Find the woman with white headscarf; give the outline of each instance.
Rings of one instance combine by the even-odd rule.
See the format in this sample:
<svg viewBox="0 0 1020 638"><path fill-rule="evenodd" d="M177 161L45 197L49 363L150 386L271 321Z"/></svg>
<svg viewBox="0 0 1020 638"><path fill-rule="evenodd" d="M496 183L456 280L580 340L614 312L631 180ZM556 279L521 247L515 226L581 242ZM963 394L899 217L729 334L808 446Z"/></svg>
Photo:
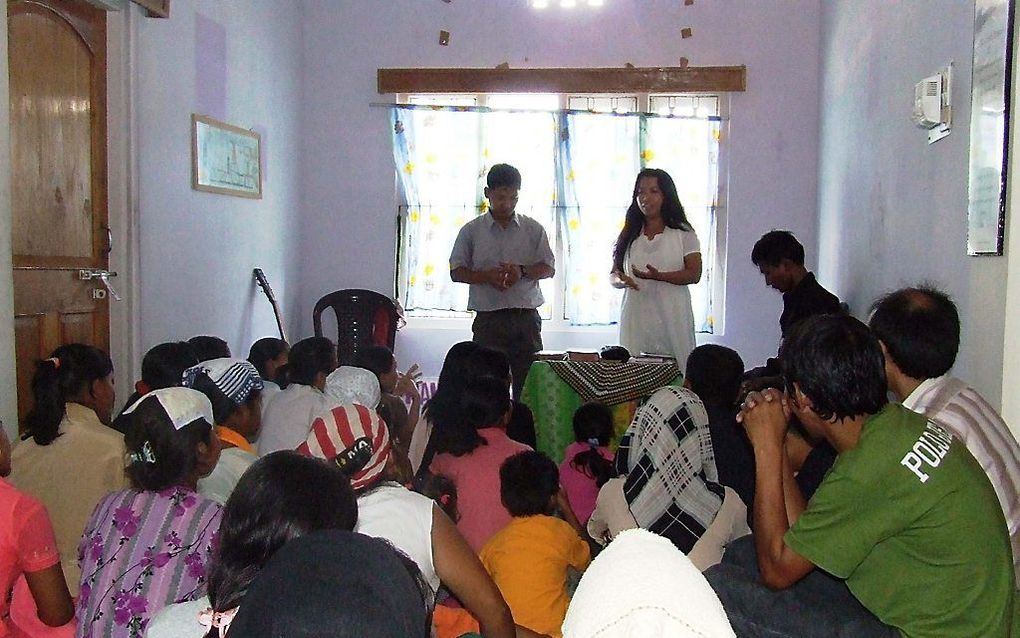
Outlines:
<svg viewBox="0 0 1020 638"><path fill-rule="evenodd" d="M573 596L562 627L563 638L657 638L664 635L673 638L732 638L734 634L722 605L712 588L693 563L664 538L640 529L625 530L595 559L585 572Z"/></svg>

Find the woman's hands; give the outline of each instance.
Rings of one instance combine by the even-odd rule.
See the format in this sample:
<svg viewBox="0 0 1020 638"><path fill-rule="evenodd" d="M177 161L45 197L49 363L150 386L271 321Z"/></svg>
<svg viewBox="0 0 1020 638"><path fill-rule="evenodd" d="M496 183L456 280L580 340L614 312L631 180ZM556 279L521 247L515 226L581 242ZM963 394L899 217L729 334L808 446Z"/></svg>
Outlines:
<svg viewBox="0 0 1020 638"><path fill-rule="evenodd" d="M641 279L658 280L663 280L660 271L650 264L646 264L646 270L643 271L637 268L632 268L634 276Z"/></svg>
<svg viewBox="0 0 1020 638"><path fill-rule="evenodd" d="M636 281L632 278L624 273L623 271L618 270L611 273L610 284L615 288L621 289L624 288L630 288L638 291L640 288Z"/></svg>

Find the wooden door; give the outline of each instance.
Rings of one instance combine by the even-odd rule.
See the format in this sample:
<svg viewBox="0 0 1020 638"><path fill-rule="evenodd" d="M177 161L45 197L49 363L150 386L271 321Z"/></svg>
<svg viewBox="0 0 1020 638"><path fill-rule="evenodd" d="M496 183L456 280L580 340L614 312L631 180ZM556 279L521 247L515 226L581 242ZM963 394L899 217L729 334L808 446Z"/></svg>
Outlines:
<svg viewBox="0 0 1020 638"><path fill-rule="evenodd" d="M85 342L109 350L109 298L100 279L82 280L82 271L107 271L110 248L108 231L106 149L106 13L81 0L8 0L10 91L12 230L15 325L19 421L31 406L31 381L36 362L62 343Z"/></svg>

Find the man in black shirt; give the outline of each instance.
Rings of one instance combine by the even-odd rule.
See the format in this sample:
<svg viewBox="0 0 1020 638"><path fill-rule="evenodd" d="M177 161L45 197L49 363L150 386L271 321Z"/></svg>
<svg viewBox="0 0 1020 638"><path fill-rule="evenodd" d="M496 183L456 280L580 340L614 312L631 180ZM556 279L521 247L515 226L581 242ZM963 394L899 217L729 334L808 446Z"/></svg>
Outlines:
<svg viewBox="0 0 1020 638"><path fill-rule="evenodd" d="M782 293L784 308L779 320L783 339L789 335L796 324L813 315L843 313L839 299L819 284L814 275L804 267L805 248L790 231L774 230L762 236L752 248L751 259L765 279L766 284ZM836 458L836 451L824 440L814 444L792 433L788 438L788 453L797 472L797 481L805 498L810 498ZM778 378L782 373L779 358L770 358L764 367L750 371L745 375L749 380L745 390L774 386L783 387Z"/></svg>
<svg viewBox="0 0 1020 638"><path fill-rule="evenodd" d="M780 326L784 339L789 333L790 329L800 321L812 315L842 312L839 299L820 285L813 274L804 268L804 248L790 231L774 230L763 235L752 248L751 259L765 279L766 284L783 294L784 309L780 318Z"/></svg>

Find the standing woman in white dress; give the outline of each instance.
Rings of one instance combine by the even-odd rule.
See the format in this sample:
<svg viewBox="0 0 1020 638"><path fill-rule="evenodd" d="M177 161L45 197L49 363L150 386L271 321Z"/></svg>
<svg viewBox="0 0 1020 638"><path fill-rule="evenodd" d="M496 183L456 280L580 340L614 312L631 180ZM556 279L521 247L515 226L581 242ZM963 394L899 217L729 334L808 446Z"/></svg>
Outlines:
<svg viewBox="0 0 1020 638"><path fill-rule="evenodd" d="M616 242L613 254L612 286L625 289L620 322L620 343L634 354L644 352L673 355L682 371L689 353L695 348L694 320L688 286L701 280L702 260L699 240L686 216L673 180L665 170L647 168L639 171L624 226Z"/></svg>

